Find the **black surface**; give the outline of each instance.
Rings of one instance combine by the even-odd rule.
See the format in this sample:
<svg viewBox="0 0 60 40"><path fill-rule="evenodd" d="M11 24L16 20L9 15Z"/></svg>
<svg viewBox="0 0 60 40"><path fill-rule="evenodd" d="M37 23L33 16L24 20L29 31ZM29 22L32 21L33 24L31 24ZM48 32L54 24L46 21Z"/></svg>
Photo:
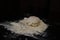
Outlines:
<svg viewBox="0 0 60 40"><path fill-rule="evenodd" d="M24 19L22 18L30 16L32 15L40 17L43 21L50 25L48 29L47 30L48 36L48 40L53 40L57 40L59 37L60 23L60 4L59 0L27 0L29 1L25 0L27 1L21 0L15 0L11 1L13 0L8 0L8 2L3 0L0 1L1 6L0 4L0 11L1 9L0 14L0 23L7 21L15 21L20 19ZM4 29L0 28L0 38L1 36L0 40L1 38L4 39L2 36L2 34L3 36L6 31ZM5 40L10 40L8 38ZM13 38L13 40L14 40L14 39ZM56 39L56 38L57 38L57 39Z"/></svg>
<svg viewBox="0 0 60 40"><path fill-rule="evenodd" d="M46 21L43 21L49 24L50 25L46 31L44 32L48 33L43 37L41 35L35 36L40 39L35 39L35 38L22 35L15 36L18 35L14 33L10 33L12 32L7 30L3 27L5 26L0 25L0 36L1 38L0 39L3 40L18 40L22 39L20 40L25 40L26 37L28 40L56 40L58 32L57 28L58 30L57 26L58 28L60 25L58 25L54 23L50 23ZM7 37L4 37L5 34Z"/></svg>

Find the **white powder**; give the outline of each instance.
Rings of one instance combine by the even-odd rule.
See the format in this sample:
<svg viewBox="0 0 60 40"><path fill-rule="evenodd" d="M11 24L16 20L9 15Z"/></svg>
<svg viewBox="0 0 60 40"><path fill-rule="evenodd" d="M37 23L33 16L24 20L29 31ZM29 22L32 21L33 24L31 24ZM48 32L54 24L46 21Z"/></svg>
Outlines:
<svg viewBox="0 0 60 40"><path fill-rule="evenodd" d="M42 33L47 29L48 25L43 22L42 20L35 16L32 16L28 18L24 18L24 19L19 21L18 23L14 22L11 22L9 23L13 25L11 26L6 26L7 29L11 31L16 33L17 34L30 35L36 34L36 35L40 34L38 32Z"/></svg>

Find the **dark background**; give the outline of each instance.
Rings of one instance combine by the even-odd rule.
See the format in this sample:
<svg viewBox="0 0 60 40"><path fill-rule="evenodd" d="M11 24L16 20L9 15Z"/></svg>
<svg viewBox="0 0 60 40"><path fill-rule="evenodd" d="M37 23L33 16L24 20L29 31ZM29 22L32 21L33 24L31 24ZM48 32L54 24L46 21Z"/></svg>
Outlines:
<svg viewBox="0 0 60 40"><path fill-rule="evenodd" d="M52 31L53 29L52 34L54 34L56 37L55 36L55 40L57 36L58 38L59 33L60 21L60 1L58 0L12 0L4 1L6 0L1 0L0 3L0 22L3 22L9 20L7 21L11 21L12 19L12 21L16 20L20 18L24 18L22 17L27 16L34 15L47 20L47 24L48 22L51 26L52 25L54 26L52 27L51 28Z"/></svg>
<svg viewBox="0 0 60 40"><path fill-rule="evenodd" d="M59 0L16 0L18 1L14 0L10 0L6 1L2 0L1 2L0 0L0 5L1 3L0 8L0 18L3 18L4 20L4 17L17 16L15 17L19 16L23 16L25 13L25 15L29 13L30 14L36 15L39 16L43 16L41 17L46 18L50 21L55 22L60 22L59 19L60 21L60 5Z"/></svg>

